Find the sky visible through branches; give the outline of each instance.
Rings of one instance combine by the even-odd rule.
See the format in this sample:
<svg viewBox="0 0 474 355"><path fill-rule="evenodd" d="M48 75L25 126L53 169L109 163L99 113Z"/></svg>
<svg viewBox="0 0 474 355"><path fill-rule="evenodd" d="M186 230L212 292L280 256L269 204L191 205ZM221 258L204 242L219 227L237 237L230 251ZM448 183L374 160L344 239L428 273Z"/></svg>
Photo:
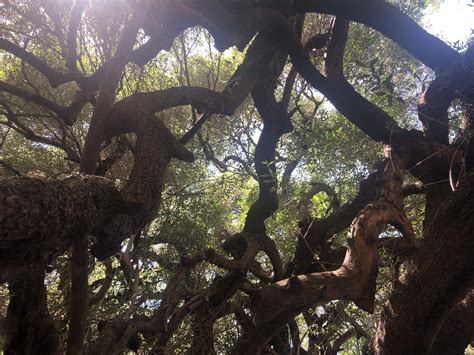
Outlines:
<svg viewBox="0 0 474 355"><path fill-rule="evenodd" d="M465 42L468 39L474 29L474 0L448 0L435 9L433 5L427 8L427 15L425 18L425 24L428 30L434 35L438 36L447 41L453 43L457 41Z"/></svg>
<svg viewBox="0 0 474 355"><path fill-rule="evenodd" d="M289 9L277 1L93 0L15 0L0 4L0 17L7 20L0 39L0 60L5 64L0 73L0 119L2 156L0 166L6 172L0 191L0 353L30 353L19 348L33 344L74 353L119 354L125 349L153 352L260 354L265 348L280 353L307 351L348 354L372 347L375 353L450 353L451 344L461 344L462 355L474 335L464 304L471 295L471 285L465 279L474 264L474 218L474 149L468 144L474 128L474 50L474 0L294 1ZM470 339L456 341L451 324L467 323L453 330ZM49 339L40 331L51 328Z"/></svg>

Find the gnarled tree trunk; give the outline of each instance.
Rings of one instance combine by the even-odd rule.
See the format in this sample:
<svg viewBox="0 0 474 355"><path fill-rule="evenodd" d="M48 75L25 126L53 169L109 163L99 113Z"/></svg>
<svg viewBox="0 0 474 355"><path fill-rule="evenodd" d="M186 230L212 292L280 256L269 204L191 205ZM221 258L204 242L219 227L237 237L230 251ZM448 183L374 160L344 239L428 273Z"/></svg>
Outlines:
<svg viewBox="0 0 474 355"><path fill-rule="evenodd" d="M374 348L377 353L384 354L426 354L431 353L433 344L444 324L456 307L461 295L465 295L472 290L472 283L474 276L474 240L473 236L474 226L474 219L470 217L474 214L474 175L470 174L463 183L459 190L439 209L427 231L426 243L422 244L415 258L415 269L403 280L396 283L394 290L381 316L374 343ZM465 339L463 344L459 344L458 349L464 346L463 351L472 339Z"/></svg>
<svg viewBox="0 0 474 355"><path fill-rule="evenodd" d="M47 291L44 283L45 279L44 267L38 266L8 272L7 279L10 295L6 323L7 336L5 348L5 354L17 355L24 354L60 354L60 336L54 320L48 312L47 303Z"/></svg>

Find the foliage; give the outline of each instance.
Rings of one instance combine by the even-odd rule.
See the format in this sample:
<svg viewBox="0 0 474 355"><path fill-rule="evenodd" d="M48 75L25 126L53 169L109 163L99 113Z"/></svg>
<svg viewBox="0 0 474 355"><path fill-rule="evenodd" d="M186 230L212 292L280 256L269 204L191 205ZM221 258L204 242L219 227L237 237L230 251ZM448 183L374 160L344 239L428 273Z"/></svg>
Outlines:
<svg viewBox="0 0 474 355"><path fill-rule="evenodd" d="M138 282L119 256L100 262L90 255L88 280L92 299L99 294L106 278L111 277L112 281L99 301L91 306L88 319L87 344L93 343L98 337L98 325L101 320L141 315L150 316L160 306L167 282L180 267L182 259L213 249L218 250L225 236L236 234L243 230L249 209L258 198L259 186L254 170L254 158L257 144L263 128L262 120L249 97L232 116L213 115L186 147L197 157L193 165L173 160L167 172L159 211L141 235L123 243L122 254L129 254L133 271L139 274ZM266 222L266 233L276 244L285 264L292 259L300 232L298 206L313 182L322 182L332 187L342 204L351 201L359 191L359 184L372 170L381 155L382 147L349 122L328 100L301 77L297 76L288 109L292 114L293 131L283 136L277 145L275 161L278 181L282 182L291 162L297 163L288 182L278 185L279 208ZM66 127L51 111L3 91L0 100L19 113L20 124L10 121L6 109L0 113L2 175L59 179L77 173L94 106L88 102L72 127ZM378 31L352 22L344 57L344 74L359 93L394 117L401 128L420 129L417 114L417 99L435 74ZM215 49L213 36L202 27L194 27L182 32L175 40L169 51L162 51L144 66L128 63L121 77L116 92L116 102L139 92L150 92L179 86L197 86L222 91L247 54L233 47L221 53ZM11 1L1 7L2 37L14 41L55 68L65 70L65 63L61 56L66 51L64 33L73 1ZM318 344L321 351L329 349L342 334L352 332L341 348L343 354L361 353L369 344L377 320L345 301L333 301L297 318L303 346ZM112 58L129 15L127 1L95 0L86 7L78 33L78 70L89 76ZM75 97L78 86L73 82L52 89L44 76L9 53L0 53L0 80L35 93L66 107ZM66 254L50 263L46 280L49 310L59 325L63 336L67 335L70 272L68 268L70 256ZM210 263L201 263L189 272L180 288L187 300L226 275L224 270ZM233 313L229 312L214 324L214 346L218 353L228 353L243 332ZM193 107L181 106L160 112L156 115L178 138L186 133L200 116ZM390 294L397 261L388 253L381 256L383 266L377 280L377 307L381 307ZM178 328L168 344L169 352L183 353L191 349L193 330L202 320L189 316ZM405 201L406 212L418 237L423 233L424 201L422 197L413 196ZM334 210L331 197L323 191L311 197L310 213L313 222L325 218ZM108 170L106 176L122 187L133 165L133 156L129 151ZM308 15L303 40L329 29L332 17L325 15ZM418 20L422 19L422 6L417 0L398 3L405 13ZM346 245L347 228L332 238L331 247L335 250ZM280 98L292 65L287 63L277 85L276 94ZM101 149L101 158L105 160L119 140L115 138L104 142ZM0 317L6 315L6 289L3 285L0 289ZM260 253L257 258L266 272L271 273L272 267L266 255ZM312 59L316 67L324 67L323 53L315 50ZM136 48L150 39L146 31L140 31ZM381 237L399 237L396 229L387 229ZM262 281L250 275L250 286L257 287ZM455 124L450 126L452 138L460 132ZM128 133L125 137L134 144L136 135ZM244 295L237 295L233 302L245 302ZM455 107L452 116L460 114L461 107Z"/></svg>

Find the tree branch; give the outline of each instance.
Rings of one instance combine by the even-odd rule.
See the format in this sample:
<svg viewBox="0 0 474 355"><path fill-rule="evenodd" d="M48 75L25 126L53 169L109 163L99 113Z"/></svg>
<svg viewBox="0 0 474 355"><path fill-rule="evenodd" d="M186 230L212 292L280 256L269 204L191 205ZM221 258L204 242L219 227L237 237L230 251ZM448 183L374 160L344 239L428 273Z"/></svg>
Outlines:
<svg viewBox="0 0 474 355"><path fill-rule="evenodd" d="M263 86L256 86L252 91L252 95L256 106L264 122L264 126L257 145L255 153L255 167L259 183L259 195L257 201L254 202L248 211L244 228L245 232L256 234L264 234L265 230L265 219L272 215L278 207L277 186L277 182L275 162L275 152L277 143L282 135L291 131L293 127L286 112L281 105L277 104L272 91L268 88Z"/></svg>
<svg viewBox="0 0 474 355"><path fill-rule="evenodd" d="M409 52L416 58L428 66L433 69L442 69L447 67L457 60L461 55L438 38L430 34L423 29L413 20L407 15L389 3L373 1L349 0L294 0L293 5L293 12L297 13L302 12L312 12L323 13L343 17L349 20L358 22L373 28L398 44Z"/></svg>
<svg viewBox="0 0 474 355"><path fill-rule="evenodd" d="M125 28L113 59L107 69L107 73L102 83L97 99L95 108L91 119L84 146L80 170L85 173L93 174L98 160L100 146L104 137L104 132L108 115L112 107L114 101L116 88L125 66L128 62L130 54L133 48L139 28L137 19L133 18Z"/></svg>
<svg viewBox="0 0 474 355"><path fill-rule="evenodd" d="M134 46L139 28L137 18L132 17L125 27L114 55L108 67L104 79L101 84L94 111L91 118L84 145L80 167L80 171L87 174L94 174L99 157L100 149L103 140L108 117L114 103L117 86ZM72 247L71 268L72 284L70 306L70 329L67 353L73 355L82 353L85 333L85 327L87 322L88 300L88 243L86 237L82 234Z"/></svg>
<svg viewBox="0 0 474 355"><path fill-rule="evenodd" d="M20 58L29 64L41 73L47 78L50 83L52 87L57 87L62 84L71 81L77 80L83 78L83 75L77 72L61 72L53 68L43 60L15 44L3 38L0 38L0 48Z"/></svg>
<svg viewBox="0 0 474 355"><path fill-rule="evenodd" d="M67 51L66 66L69 70L74 71L76 70L77 52L77 34L81 19L83 13L88 4L88 0L76 0L70 15L68 32L67 35L67 45L68 43Z"/></svg>
<svg viewBox="0 0 474 355"><path fill-rule="evenodd" d="M329 41L326 52L325 63L325 75L329 78L337 80L338 79L344 78L343 66L345 47L347 41L350 22L344 18L336 17L332 23Z"/></svg>
<svg viewBox="0 0 474 355"><path fill-rule="evenodd" d="M413 269L402 282L396 283L393 291L382 313L374 341L375 350L392 346L402 353L406 353L410 349L417 349L421 352L431 353L432 337L435 333L432 328L442 317L449 313L459 296L467 293L472 286L472 268L474 262L472 230L474 230L474 220L464 218L472 213L473 208L472 202L474 197L474 176L471 172L465 179L457 192L447 199L437 212L437 218L430 224L425 233L426 242L421 245L414 260L415 264ZM421 299L425 302L410 302L414 299Z"/></svg>
<svg viewBox="0 0 474 355"><path fill-rule="evenodd" d="M310 204L312 197L321 192L325 192L332 200L331 202L331 206L335 211L340 207L340 203L336 193L333 188L325 183L321 182L312 182L311 185L311 189L304 196L299 202L298 205L299 215L300 221L310 221L311 217L308 210L308 205Z"/></svg>
<svg viewBox="0 0 474 355"><path fill-rule="evenodd" d="M387 223L393 224L400 228L403 235L411 242L413 235L413 231L406 221L403 211L403 197L400 177L390 161L386 159L378 165L378 170L382 177L377 186L378 198L375 202L365 207L354 220L351 227L349 243L345 259L341 267L335 271L310 274L292 277L264 288L258 292L258 296L253 300L257 315L258 322L256 331L246 339L241 339L233 351L237 354L243 351L252 352L260 350L269 338L292 317L308 307L313 306L318 303L338 299L352 300L361 308L367 311L374 311L375 283L377 272L377 238Z"/></svg>
<svg viewBox="0 0 474 355"><path fill-rule="evenodd" d="M21 88L16 87L0 80L0 90L24 99L27 103L34 103L55 113L62 121L68 125L72 125L76 120L77 117L88 100L87 96L83 93L79 93L68 107L61 106L35 93L30 92Z"/></svg>

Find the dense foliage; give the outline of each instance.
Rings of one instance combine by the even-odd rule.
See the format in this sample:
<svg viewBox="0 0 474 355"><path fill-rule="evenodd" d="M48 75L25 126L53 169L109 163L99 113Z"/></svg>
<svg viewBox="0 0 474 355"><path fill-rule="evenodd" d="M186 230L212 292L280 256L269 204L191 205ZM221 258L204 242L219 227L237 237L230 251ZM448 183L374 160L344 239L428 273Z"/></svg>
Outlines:
<svg viewBox="0 0 474 355"><path fill-rule="evenodd" d="M223 11L236 15L247 29L256 27L250 11L261 11L259 1L9 0L0 5L0 163L2 200L9 207L18 188L27 204L43 211L30 215L6 206L0 240L0 349L29 353L121 353L126 348L144 353L217 353L271 351L279 353L362 353L371 349L379 353L396 354L379 332L393 318L381 316L404 283L416 282L425 256L437 253L422 244L442 223L445 203L465 194L467 206L453 207L467 222L458 228L469 235L462 251L472 253L472 191L464 192L462 186L471 186L468 142L472 133L473 57L468 41L450 46L427 34L410 19L421 23L427 5L409 0L386 6L397 13L389 25L396 27L399 14L414 27L387 30L372 2L348 1L347 10L310 9L300 0L288 11L277 1L263 1L289 25L315 71L324 72L329 84L310 78L301 56L284 33L269 26L282 20L273 13L268 16L250 36L219 19ZM360 232L367 242L372 225L359 232L365 214L385 203L401 207L402 216L376 220L375 251L379 242L378 269L374 286L364 287L363 296L333 292L331 285L316 289L300 303L286 304L277 293L307 288L305 279L296 276L340 271L348 243L353 255L364 248L355 242ZM444 320L469 293L465 314L472 314L472 257L465 256L434 292L451 305L447 311L437 303L425 312L438 312ZM103 176L121 193L119 198L98 186L91 203L100 223L66 196L88 199L95 189L78 183L69 187L15 187L15 181L72 182L80 173ZM32 329L54 323L58 347L36 349L15 343L15 316L26 319ZM41 316L29 316L29 306L12 302L15 287L31 288L34 283L25 275L38 273L46 286L45 306L32 306ZM436 103L444 100L422 96L439 78L456 86L444 112L437 112ZM48 233L32 232L26 238L8 229L9 218L19 225L47 226ZM422 353L442 349L430 327L414 337L431 336L430 345L412 345ZM53 205L77 215L77 228L59 212L55 215ZM410 41L420 33L427 49L414 50ZM90 251L79 269L82 234ZM159 93L145 101L132 101L142 93ZM472 325L465 327L468 342L461 344L465 349L472 338ZM173 94L166 89L190 87L190 92ZM432 122L438 123L446 136L439 138ZM367 8L364 16L352 8L354 4ZM401 197L387 181L398 181ZM30 329L25 334L38 341L38 333ZM256 339L263 326L273 330ZM277 120L282 111L290 126ZM159 107L148 116L146 105ZM76 326L72 309L80 309ZM354 87L358 98L345 95ZM282 313L272 312L273 300ZM429 115L423 109L423 98L428 104ZM81 298L74 285L86 291ZM196 21L187 10L201 15ZM383 109L385 117L371 107ZM438 58L431 58L430 45ZM151 121L162 122L150 129ZM396 31L408 31L399 38ZM94 136L99 138L94 152Z"/></svg>

